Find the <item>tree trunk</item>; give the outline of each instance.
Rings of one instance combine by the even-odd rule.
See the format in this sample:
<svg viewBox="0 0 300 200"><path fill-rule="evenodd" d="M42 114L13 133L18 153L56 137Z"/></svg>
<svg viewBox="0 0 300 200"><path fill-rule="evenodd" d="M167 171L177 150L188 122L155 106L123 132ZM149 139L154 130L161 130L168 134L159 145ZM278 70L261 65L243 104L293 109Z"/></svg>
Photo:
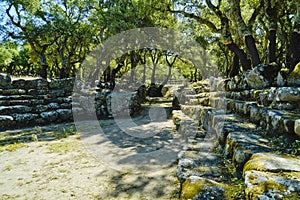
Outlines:
<svg viewBox="0 0 300 200"><path fill-rule="evenodd" d="M291 36L291 48L292 58L292 62L290 70L291 72L300 61L300 36L299 32L295 31L294 31Z"/></svg>
<svg viewBox="0 0 300 200"><path fill-rule="evenodd" d="M246 35L244 39L245 39L245 42L247 49L248 50L251 57L252 65L254 67L261 63L260 60L257 48L255 42L255 41L252 35Z"/></svg>
<svg viewBox="0 0 300 200"><path fill-rule="evenodd" d="M237 55L235 54L233 58L233 61L232 68L229 75L230 77L234 77L234 76L238 75L239 71L239 59Z"/></svg>
<svg viewBox="0 0 300 200"><path fill-rule="evenodd" d="M110 82L111 74L111 69L109 64L108 67L105 69L104 74L104 82Z"/></svg>
<svg viewBox="0 0 300 200"><path fill-rule="evenodd" d="M113 89L114 89L115 85L115 81L116 75L121 69L124 65L125 59L125 55L123 55L120 59L116 68L112 70L111 74L110 83L110 88Z"/></svg>
<svg viewBox="0 0 300 200"><path fill-rule="evenodd" d="M197 77L198 71L196 67L194 74L194 78L193 81L196 82L197 81Z"/></svg>
<svg viewBox="0 0 300 200"><path fill-rule="evenodd" d="M241 13L240 0L230 0L229 3L231 7L231 12L232 18L236 21L239 34L244 36L244 42L246 46L248 52L251 58L252 64L253 67L258 66L256 65L260 64L260 60L257 48L255 42L254 37L253 39L252 33L251 26L247 25L246 24L243 18ZM241 59L241 63L243 66L243 62Z"/></svg>
<svg viewBox="0 0 300 200"><path fill-rule="evenodd" d="M151 76L151 84L155 84L156 80L155 76L156 70L156 66L157 66L154 62Z"/></svg>
<svg viewBox="0 0 300 200"><path fill-rule="evenodd" d="M276 31L277 30L273 29L269 31L269 38L268 36L269 44L268 57L268 61L269 63L276 62Z"/></svg>
<svg viewBox="0 0 300 200"><path fill-rule="evenodd" d="M234 43L233 42L231 43L226 44L226 45L235 55L236 56L238 57L242 66L244 72L245 71L251 69L251 63L249 59L247 58L247 54Z"/></svg>
<svg viewBox="0 0 300 200"><path fill-rule="evenodd" d="M60 78L66 78L67 76L67 66L66 61L63 50L60 50L59 53L61 60L62 67L60 71Z"/></svg>
<svg viewBox="0 0 300 200"><path fill-rule="evenodd" d="M41 67L40 74L39 74L43 79L47 79L47 75L48 65L46 58L46 55L42 52L40 55L41 63Z"/></svg>
<svg viewBox="0 0 300 200"><path fill-rule="evenodd" d="M298 1L297 8L296 18L293 31L291 35L291 55L292 61L290 69L290 71L294 70L295 66L300 62L300 4Z"/></svg>
<svg viewBox="0 0 300 200"><path fill-rule="evenodd" d="M130 81L131 83L134 82L135 76L135 70L137 65L137 61L135 53L135 51L132 51L130 55L131 65Z"/></svg>
<svg viewBox="0 0 300 200"><path fill-rule="evenodd" d="M143 65L143 71L142 84L145 84L146 80L146 64L145 63L141 64Z"/></svg>

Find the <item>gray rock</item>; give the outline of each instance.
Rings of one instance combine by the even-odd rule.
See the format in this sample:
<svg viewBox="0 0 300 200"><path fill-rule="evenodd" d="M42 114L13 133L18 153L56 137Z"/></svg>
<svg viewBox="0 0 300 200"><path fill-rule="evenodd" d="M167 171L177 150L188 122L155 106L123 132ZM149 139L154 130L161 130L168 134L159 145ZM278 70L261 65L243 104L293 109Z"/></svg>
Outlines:
<svg viewBox="0 0 300 200"><path fill-rule="evenodd" d="M27 125L29 124L26 124L36 119L37 117L38 119L38 115L36 114L27 113L25 114L14 114L13 116L15 121L16 120L17 122L21 122L25 124L20 124L17 126L22 126Z"/></svg>
<svg viewBox="0 0 300 200"><path fill-rule="evenodd" d="M255 153L251 158L245 165L244 167L244 171L255 170L262 171L277 172L281 171L292 172L300 172L300 159L298 158L291 157L284 155L278 155L271 153Z"/></svg>
<svg viewBox="0 0 300 200"><path fill-rule="evenodd" d="M257 153L252 156L250 160L246 163L244 167L244 171L245 183L247 187L245 191L247 199L299 199L300 195L300 158L291 157L284 155L277 155L270 153Z"/></svg>
<svg viewBox="0 0 300 200"><path fill-rule="evenodd" d="M263 200L276 199L300 199L300 184L299 177L296 177L290 173L287 172L284 174L266 172L256 171L245 171L245 183L246 187L247 187L245 191L247 199L259 199Z"/></svg>
<svg viewBox="0 0 300 200"><path fill-rule="evenodd" d="M0 121L13 121L13 117L8 115L0 115Z"/></svg>
<svg viewBox="0 0 300 200"><path fill-rule="evenodd" d="M47 105L48 109L53 110L55 110L59 108L59 105L56 103L51 103Z"/></svg>
<svg viewBox="0 0 300 200"><path fill-rule="evenodd" d="M293 71L288 75L287 81L287 85L290 86L300 86L300 63L298 63L295 67Z"/></svg>
<svg viewBox="0 0 300 200"><path fill-rule="evenodd" d="M7 90L3 90L2 94L5 95L22 95L26 94L26 91L23 89L5 89Z"/></svg>
<svg viewBox="0 0 300 200"><path fill-rule="evenodd" d="M12 116L4 115L0 115L0 130L4 130L11 127L14 123L13 118Z"/></svg>
<svg viewBox="0 0 300 200"><path fill-rule="evenodd" d="M265 88L270 85L269 84L269 83L263 76L257 68L254 68L254 69L245 73L245 80L248 85L251 89L258 89Z"/></svg>
<svg viewBox="0 0 300 200"><path fill-rule="evenodd" d="M275 97L276 101L295 102L300 101L300 88L290 87L280 87L282 88L278 88L276 92L276 96Z"/></svg>
<svg viewBox="0 0 300 200"><path fill-rule="evenodd" d="M32 109L32 108L28 106L19 105L16 105L12 106L0 106L0 110L1 114L6 115L18 113L19 114L23 113L27 113L31 111Z"/></svg>
<svg viewBox="0 0 300 200"><path fill-rule="evenodd" d="M298 120L295 120L294 130L297 135L300 136L300 119L296 119Z"/></svg>
<svg viewBox="0 0 300 200"><path fill-rule="evenodd" d="M57 120L58 116L58 113L55 111L50 111L48 112L42 112L40 115L43 119L47 121L52 122L56 120Z"/></svg>
<svg viewBox="0 0 300 200"><path fill-rule="evenodd" d="M44 112L47 110L48 110L48 106L44 105L37 105L35 109L35 111L39 113Z"/></svg>
<svg viewBox="0 0 300 200"><path fill-rule="evenodd" d="M11 83L11 79L9 74L6 74L0 73L0 87L3 87L4 88L10 85Z"/></svg>
<svg viewBox="0 0 300 200"><path fill-rule="evenodd" d="M233 132L228 134L225 147L225 151L224 153L226 158L232 158L233 163L234 165L238 170L242 170L242 169L244 165L250 158L254 153L261 152L267 152L272 150L273 149L269 146L270 142L268 139L257 133L253 132L248 132L245 131L241 132Z"/></svg>
<svg viewBox="0 0 300 200"><path fill-rule="evenodd" d="M50 81L49 84L49 88L52 89L60 89L62 87L61 82L62 81L58 79L54 79Z"/></svg>
<svg viewBox="0 0 300 200"><path fill-rule="evenodd" d="M194 160L192 159L184 158L186 159L181 159L178 164L180 166L186 168L192 168L196 166L196 164Z"/></svg>
<svg viewBox="0 0 300 200"><path fill-rule="evenodd" d="M209 179L204 178L197 176L191 176L187 178L187 180L183 183L182 188L181 195L181 199L205 200L208 199L226 199L225 195L226 191L227 190L225 185L214 181Z"/></svg>
<svg viewBox="0 0 300 200"><path fill-rule="evenodd" d="M48 90L48 84L47 80L42 79L38 79L40 80L37 80L37 85L36 89L39 90Z"/></svg>
<svg viewBox="0 0 300 200"><path fill-rule="evenodd" d="M72 110L70 109L58 109L56 112L58 113L59 117L62 121L71 120L72 118Z"/></svg>

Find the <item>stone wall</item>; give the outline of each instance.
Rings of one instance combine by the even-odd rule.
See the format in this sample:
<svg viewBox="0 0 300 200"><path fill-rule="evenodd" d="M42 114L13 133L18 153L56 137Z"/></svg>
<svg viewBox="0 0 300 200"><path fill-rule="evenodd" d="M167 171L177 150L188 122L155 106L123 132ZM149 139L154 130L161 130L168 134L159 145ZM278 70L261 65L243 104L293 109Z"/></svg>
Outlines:
<svg viewBox="0 0 300 200"><path fill-rule="evenodd" d="M73 88L75 82L73 78L63 79L56 79L49 81L42 79L25 80L21 79L12 81L9 75L4 74L0 74L0 131L15 128L27 126L43 125L53 123L71 122L73 119L73 111L83 115L84 117L88 117L88 111L92 106L86 101L93 97L96 113L98 118L103 118L112 117L113 113L111 112L117 112L123 109L129 109L130 114L134 114L139 108L144 97L144 90L133 91L127 95L128 103L126 108L120 107L113 109L110 108L112 94L114 94L114 99L122 98L124 101L124 96L114 93L99 84L89 93L90 97L88 98L84 90L74 93Z"/></svg>
<svg viewBox="0 0 300 200"><path fill-rule="evenodd" d="M177 97L181 110L173 111L173 120L184 141L183 147L178 156L179 160L178 164L177 175L181 185L180 194L180 199L278 199L300 199L300 171L299 146L295 146L296 142L300 140L300 90L299 86L300 72L297 67L291 77L284 80L281 71L269 74L272 66L265 66L261 65L237 78L230 79L212 78L206 81L197 83L182 89ZM245 186L245 190L240 189Z"/></svg>

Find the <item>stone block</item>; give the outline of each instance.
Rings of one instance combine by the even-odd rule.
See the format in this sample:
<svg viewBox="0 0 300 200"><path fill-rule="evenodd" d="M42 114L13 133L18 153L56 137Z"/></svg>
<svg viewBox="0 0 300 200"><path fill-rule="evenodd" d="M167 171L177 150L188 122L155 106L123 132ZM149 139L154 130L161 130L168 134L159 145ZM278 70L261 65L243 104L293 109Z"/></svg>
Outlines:
<svg viewBox="0 0 300 200"><path fill-rule="evenodd" d="M23 89L5 89L7 90L3 90L2 93L4 95L25 95L26 93L27 92Z"/></svg>
<svg viewBox="0 0 300 200"><path fill-rule="evenodd" d="M6 115L0 115L0 130L7 130L5 129L12 127L10 126L14 125L14 120L12 116Z"/></svg>
<svg viewBox="0 0 300 200"><path fill-rule="evenodd" d="M0 87L5 88L11 85L11 79L9 74L6 74L0 73Z"/></svg>
<svg viewBox="0 0 300 200"><path fill-rule="evenodd" d="M300 88L292 87L280 87L282 88L278 88L275 95L275 99L276 101L291 102L299 102L300 100Z"/></svg>
<svg viewBox="0 0 300 200"><path fill-rule="evenodd" d="M243 132L235 132L229 133L227 137L226 142L224 153L225 157L230 158L232 158L232 161L238 170L242 170L242 169L244 165L250 158L254 153L263 152L268 152L272 150L272 148L268 145L270 144L270 140L260 134L253 132L241 131Z"/></svg>
<svg viewBox="0 0 300 200"><path fill-rule="evenodd" d="M297 135L300 136L300 119L296 119L298 120L295 120L294 130Z"/></svg>
<svg viewBox="0 0 300 200"><path fill-rule="evenodd" d="M19 114L31 112L32 108L28 106L16 105L12 106L0 106L0 110L1 114L6 115L15 114L15 113Z"/></svg>
<svg viewBox="0 0 300 200"><path fill-rule="evenodd" d="M196 176L191 176L183 183L182 188L181 195L181 199L227 199L226 196L226 192L227 190L226 185L216 182L212 180Z"/></svg>
<svg viewBox="0 0 300 200"><path fill-rule="evenodd" d="M292 86L300 86L300 61L295 67L293 71L289 75L287 79L287 85Z"/></svg>
<svg viewBox="0 0 300 200"><path fill-rule="evenodd" d="M59 109L55 111L58 113L58 118L59 116L60 120L64 121L68 121L72 119L73 115L72 114L72 110L70 109Z"/></svg>
<svg viewBox="0 0 300 200"><path fill-rule="evenodd" d="M258 153L253 155L249 161L245 164L243 172L244 172L245 183L247 187L245 191L247 199L300 199L300 159L294 157L283 155L278 155L271 153Z"/></svg>
<svg viewBox="0 0 300 200"><path fill-rule="evenodd" d="M26 113L24 114L14 114L12 115L15 121L23 123L18 125L19 126L23 126L28 125L34 120L39 117L37 116L39 115L30 113Z"/></svg>
<svg viewBox="0 0 300 200"><path fill-rule="evenodd" d="M43 119L49 122L53 122L57 120L58 116L58 113L55 111L51 111L47 112L42 112L40 115Z"/></svg>

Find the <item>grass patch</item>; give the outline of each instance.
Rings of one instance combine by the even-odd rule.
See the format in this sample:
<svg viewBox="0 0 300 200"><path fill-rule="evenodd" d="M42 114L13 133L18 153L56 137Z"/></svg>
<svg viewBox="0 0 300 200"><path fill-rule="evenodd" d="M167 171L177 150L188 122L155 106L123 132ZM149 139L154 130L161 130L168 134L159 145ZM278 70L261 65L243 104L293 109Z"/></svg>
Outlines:
<svg viewBox="0 0 300 200"><path fill-rule="evenodd" d="M7 145L6 148L7 151L12 151L10 152L15 151L17 150L17 149L25 147L28 147L28 145L23 143L16 143L15 141L15 143Z"/></svg>
<svg viewBox="0 0 300 200"><path fill-rule="evenodd" d="M65 173L70 171L66 169L65 169L59 169L60 174L61 173Z"/></svg>
<svg viewBox="0 0 300 200"><path fill-rule="evenodd" d="M5 169L7 171L11 171L12 167L10 164L6 164Z"/></svg>
<svg viewBox="0 0 300 200"><path fill-rule="evenodd" d="M67 128L63 128L60 130L53 132L52 135L57 140L65 138L67 138L72 135L78 135L78 134L75 127L71 126L73 127Z"/></svg>
<svg viewBox="0 0 300 200"><path fill-rule="evenodd" d="M72 151L78 150L79 146L79 143L75 142L68 142L63 141L56 143L52 143L48 145L48 148L52 154L53 153L65 154Z"/></svg>

